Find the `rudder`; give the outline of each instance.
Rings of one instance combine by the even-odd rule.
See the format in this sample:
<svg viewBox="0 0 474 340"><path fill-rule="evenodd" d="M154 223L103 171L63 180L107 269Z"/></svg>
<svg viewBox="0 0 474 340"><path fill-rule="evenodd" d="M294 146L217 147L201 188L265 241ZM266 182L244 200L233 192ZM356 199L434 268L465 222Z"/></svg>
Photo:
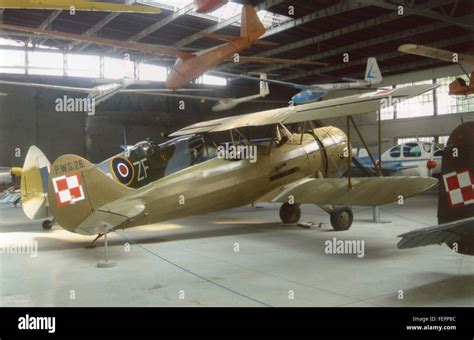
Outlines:
<svg viewBox="0 0 474 340"><path fill-rule="evenodd" d="M377 84L382 82L383 78L377 62L375 58L372 57L368 58L367 63L365 75L365 80L371 84Z"/></svg>
<svg viewBox="0 0 474 340"><path fill-rule="evenodd" d="M448 140L447 145L443 153L441 174L440 175L440 180L438 206L438 222L441 224L474 216L474 122L467 122L457 127L451 134Z"/></svg>
<svg viewBox="0 0 474 340"><path fill-rule="evenodd" d="M241 38L246 38L250 42L256 41L259 37L263 35L266 31L258 16L254 7L250 5L244 5L242 9L241 20L241 35L240 33Z"/></svg>
<svg viewBox="0 0 474 340"><path fill-rule="evenodd" d="M22 171L20 186L22 204L22 208L26 216L31 219L35 219L46 218L50 216L48 207L47 190L50 162L40 149L33 145L29 149L25 158Z"/></svg>

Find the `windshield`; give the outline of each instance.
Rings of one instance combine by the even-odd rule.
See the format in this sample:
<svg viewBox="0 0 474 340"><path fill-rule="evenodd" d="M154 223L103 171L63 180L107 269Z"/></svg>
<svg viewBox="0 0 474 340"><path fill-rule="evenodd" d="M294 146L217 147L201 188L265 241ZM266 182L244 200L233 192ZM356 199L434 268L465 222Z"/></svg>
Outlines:
<svg viewBox="0 0 474 340"><path fill-rule="evenodd" d="M203 137L199 135L189 136L179 137L166 142L159 145L160 157L163 162L164 168L164 176L166 176L190 166L200 163L215 157L215 148L211 147L205 143Z"/></svg>

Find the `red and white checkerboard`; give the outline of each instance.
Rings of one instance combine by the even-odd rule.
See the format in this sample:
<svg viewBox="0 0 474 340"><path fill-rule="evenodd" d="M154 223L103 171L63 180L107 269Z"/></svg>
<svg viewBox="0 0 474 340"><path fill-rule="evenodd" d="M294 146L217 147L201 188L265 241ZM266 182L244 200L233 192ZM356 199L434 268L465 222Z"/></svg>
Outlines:
<svg viewBox="0 0 474 340"><path fill-rule="evenodd" d="M68 206L74 204L79 201L85 199L84 191L80 183L80 179L79 174L71 174L57 177L52 179L54 189L56 196L56 200L59 206Z"/></svg>
<svg viewBox="0 0 474 340"><path fill-rule="evenodd" d="M443 175L443 178L445 189L448 194L450 205L455 208L464 206L470 204L474 204L474 176L470 170L458 170Z"/></svg>

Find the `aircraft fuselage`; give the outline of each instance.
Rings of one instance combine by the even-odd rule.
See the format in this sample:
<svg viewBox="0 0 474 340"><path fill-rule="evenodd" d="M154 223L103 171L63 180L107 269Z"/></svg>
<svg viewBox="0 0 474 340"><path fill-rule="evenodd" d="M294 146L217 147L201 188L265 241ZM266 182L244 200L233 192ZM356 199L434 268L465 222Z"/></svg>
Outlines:
<svg viewBox="0 0 474 340"><path fill-rule="evenodd" d="M216 158L195 165L165 177L137 190L128 200L135 198L143 203L145 207L145 214L121 227L125 228L167 220L243 206L256 201L260 198L298 180L320 174L326 177L333 177L338 175L347 164L347 157L343 157L347 146L347 139L345 133L334 127L322 127L314 130L314 135L306 132L301 145L301 134L294 134L292 140L278 147L273 146L269 155L269 147L265 145L257 145L257 162L252 163L248 159L232 160Z"/></svg>

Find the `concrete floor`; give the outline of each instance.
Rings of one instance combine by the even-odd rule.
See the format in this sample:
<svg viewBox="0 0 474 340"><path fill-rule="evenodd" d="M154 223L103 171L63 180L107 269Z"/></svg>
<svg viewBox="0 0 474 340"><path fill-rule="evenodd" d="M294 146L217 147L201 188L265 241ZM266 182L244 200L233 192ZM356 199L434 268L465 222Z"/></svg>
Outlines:
<svg viewBox="0 0 474 340"><path fill-rule="evenodd" d="M20 208L0 207L0 271L0 306L288 306L474 306L474 258L453 253L447 246L433 246L402 251L396 248L398 234L436 223L436 195L424 195L406 201L404 205L389 205L381 208L381 218L393 221L387 224L370 224L371 208L355 208L355 220L351 230L335 233L330 226L328 215L315 206L304 205L302 221L324 222L322 226L309 229L283 225L279 222L278 205L268 204L261 208L247 207L126 230L109 237L109 257L119 265L109 270L95 267L104 257L103 241L94 249L85 248L93 238L80 236L55 227L50 231L42 231L39 221L31 221L25 218ZM360 258L353 254L326 254L325 241L334 237L340 240L365 240L365 256ZM4 254L6 247L30 240L38 240L38 256L33 257L29 254ZM124 236L136 243L128 248ZM400 291L404 292L403 299L399 299ZM239 252L233 251L237 243Z"/></svg>

